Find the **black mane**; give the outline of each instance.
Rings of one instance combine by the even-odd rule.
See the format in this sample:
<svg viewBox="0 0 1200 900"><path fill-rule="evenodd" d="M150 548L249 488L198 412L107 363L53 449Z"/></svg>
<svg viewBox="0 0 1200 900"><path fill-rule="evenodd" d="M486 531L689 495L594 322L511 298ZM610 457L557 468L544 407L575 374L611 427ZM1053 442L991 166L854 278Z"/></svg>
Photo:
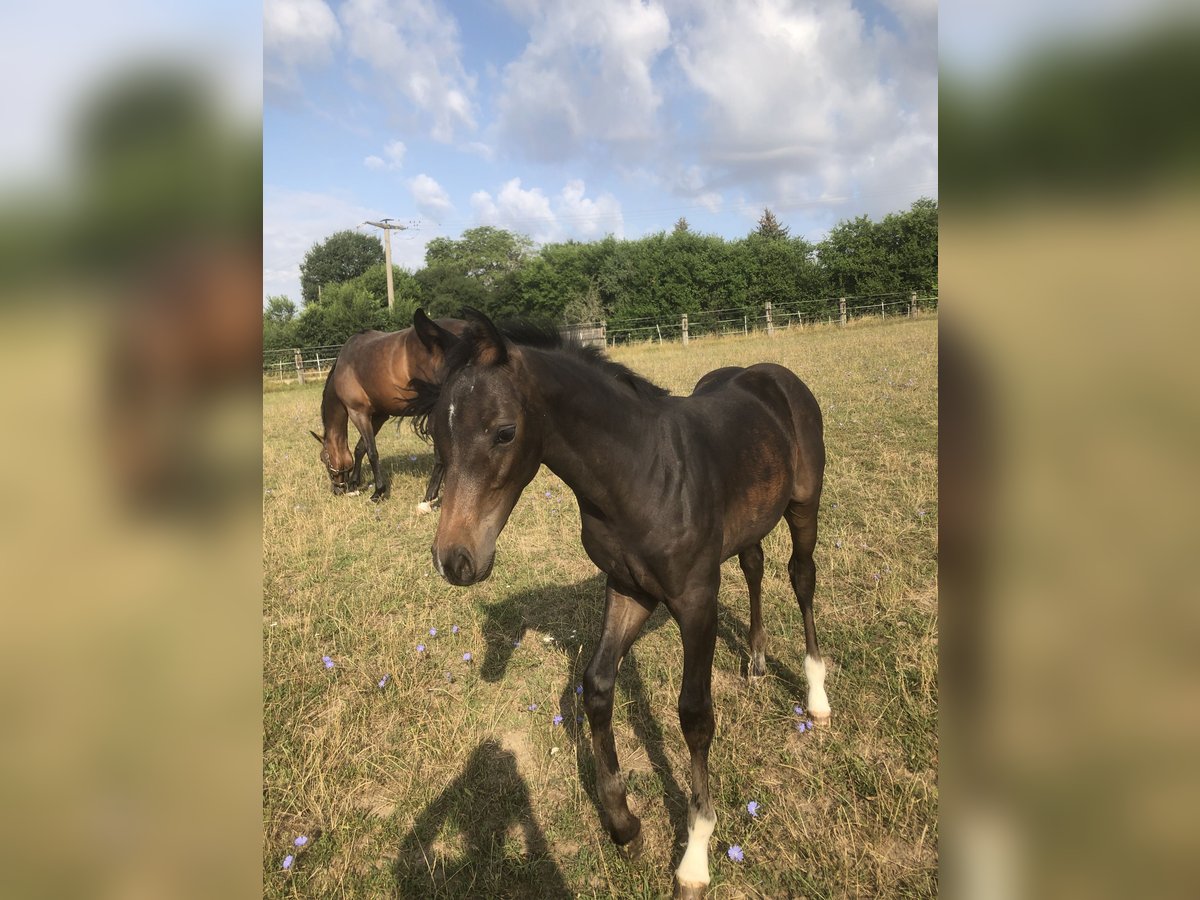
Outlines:
<svg viewBox="0 0 1200 900"><path fill-rule="evenodd" d="M514 320L498 324L498 328L506 339L516 345L564 353L602 371L640 398L662 397L668 395L669 391L657 385L623 365L609 359L602 349L592 346L584 346L573 336L566 338L556 326L524 320ZM483 330L473 321L460 339L446 355L441 381L434 383L416 379L409 386L416 394L409 407L414 429L419 436L429 440L428 419L440 396L441 383L456 371L470 363L475 354L477 341L484 335Z"/></svg>

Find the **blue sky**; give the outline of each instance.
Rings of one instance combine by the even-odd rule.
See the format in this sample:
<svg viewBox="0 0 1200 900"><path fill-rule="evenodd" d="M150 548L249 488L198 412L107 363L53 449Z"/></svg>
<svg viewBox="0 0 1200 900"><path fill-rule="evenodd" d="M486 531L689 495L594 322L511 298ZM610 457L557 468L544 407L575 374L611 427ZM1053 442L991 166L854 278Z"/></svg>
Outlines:
<svg viewBox="0 0 1200 900"><path fill-rule="evenodd" d="M780 0L574 0L494 0L472 3L438 3L425 0L267 0L264 7L264 295L283 293L299 300L299 263L310 246L331 233L385 215L414 226L393 238L396 263L419 269L428 240L487 223L520 232L538 241L632 237L670 228L681 215L697 230L732 237L747 234L766 205L796 234L818 240L839 219L902 209L919 196L937 196L937 6L930 0L784 2Z"/></svg>

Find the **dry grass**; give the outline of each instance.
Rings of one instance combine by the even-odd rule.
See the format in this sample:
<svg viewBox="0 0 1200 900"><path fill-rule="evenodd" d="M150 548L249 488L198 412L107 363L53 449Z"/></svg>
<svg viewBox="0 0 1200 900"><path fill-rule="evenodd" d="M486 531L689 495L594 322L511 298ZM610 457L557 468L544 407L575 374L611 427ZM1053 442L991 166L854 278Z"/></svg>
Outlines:
<svg viewBox="0 0 1200 900"><path fill-rule="evenodd" d="M647 852L636 864L620 859L600 825L593 797L594 764L574 687L598 635L603 582L580 547L573 495L545 469L527 489L502 536L492 579L469 589L454 588L432 574L428 551L435 519L415 515L432 457L407 427L386 426L379 443L393 492L385 504L331 495L307 429L318 426L319 385L264 395L264 895L271 897L446 897L668 896L684 830L688 758L674 711L683 660L676 626L660 608L621 669L615 720L633 807L643 820ZM619 349L612 356L679 393L713 367L770 360L786 364L806 380L824 407L829 462L818 546L817 626L831 670L826 684L835 716L830 730L798 734L792 706L804 701L802 626L785 568L790 549L783 526L765 540L764 618L768 629L768 678L752 687L745 682L748 594L734 559L724 569L714 683L717 729L710 760L719 822L712 847L712 897L934 896L937 891L937 429L936 318L749 336ZM745 863L731 863L724 853L731 843L744 848ZM279 867L289 851L298 857L290 873ZM299 853L291 845L299 833L311 838ZM757 820L745 813L750 799L761 804Z"/></svg>

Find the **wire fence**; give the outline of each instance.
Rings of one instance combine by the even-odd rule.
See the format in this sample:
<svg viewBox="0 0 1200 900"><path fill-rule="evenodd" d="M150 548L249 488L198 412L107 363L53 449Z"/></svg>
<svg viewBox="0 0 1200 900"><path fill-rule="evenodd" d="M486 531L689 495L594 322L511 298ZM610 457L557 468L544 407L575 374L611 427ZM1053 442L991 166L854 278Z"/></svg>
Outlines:
<svg viewBox="0 0 1200 900"><path fill-rule="evenodd" d="M757 332L771 332L805 327L844 325L851 321L866 318L911 317L938 310L938 295L909 292L807 300L786 304L708 310L672 317L616 318L602 321L567 324L562 329L584 343L607 347L636 343L689 342L695 338ZM263 373L264 383L289 384L324 378L342 347L337 345L264 351Z"/></svg>

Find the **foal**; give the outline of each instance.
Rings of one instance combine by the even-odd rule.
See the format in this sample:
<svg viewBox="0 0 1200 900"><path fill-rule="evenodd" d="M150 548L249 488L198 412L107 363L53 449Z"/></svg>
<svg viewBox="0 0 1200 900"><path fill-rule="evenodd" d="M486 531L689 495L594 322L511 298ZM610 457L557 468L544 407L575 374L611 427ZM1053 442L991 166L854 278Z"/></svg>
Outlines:
<svg viewBox="0 0 1200 900"><path fill-rule="evenodd" d="M492 572L496 540L525 486L544 462L577 496L582 522L582 543L588 555L608 577L601 638L584 676L585 703L597 766L598 793L612 839L632 857L641 849L641 823L629 810L611 725L617 666L658 604L663 602L680 627L685 662L677 713L692 759L687 849L676 872L678 894L700 898L709 882L708 845L716 820L709 793L708 752L714 729L711 674L717 628L717 598L721 562L737 554L750 589L750 674L765 675L765 636L761 620L762 540L783 517L794 544L788 570L804 621L809 710L815 721L827 722L831 711L823 688L824 672L813 621L814 551L824 464L821 412L812 394L790 370L774 364L719 369L702 378L690 397L674 397L597 352L525 335L511 342L483 315L469 310L472 322L460 340L432 323L417 325L447 352L442 386L418 382L413 408L418 426L429 432L446 467L445 495L431 555L438 573L455 585L471 585Z"/></svg>

